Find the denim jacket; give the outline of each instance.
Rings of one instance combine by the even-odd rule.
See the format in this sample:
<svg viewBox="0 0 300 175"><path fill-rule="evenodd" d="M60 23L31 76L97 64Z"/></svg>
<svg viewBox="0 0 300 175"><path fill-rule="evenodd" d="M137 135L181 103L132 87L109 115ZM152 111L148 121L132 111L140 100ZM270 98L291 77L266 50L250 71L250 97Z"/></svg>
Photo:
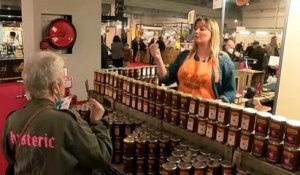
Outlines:
<svg viewBox="0 0 300 175"><path fill-rule="evenodd" d="M217 84L213 80L212 83L212 87L214 92L217 99L220 99L225 102L232 103L234 102L236 90L235 73L235 68L233 63L228 55L224 52L220 52L219 55L219 66L220 80ZM184 62L187 57L188 57L189 51L183 51L178 55L176 59L173 63L169 65L168 69L168 74L164 77L160 78L160 82L166 84L171 84L175 82L178 84L178 76L177 74L180 67ZM212 71L211 79L214 80L214 71Z"/></svg>

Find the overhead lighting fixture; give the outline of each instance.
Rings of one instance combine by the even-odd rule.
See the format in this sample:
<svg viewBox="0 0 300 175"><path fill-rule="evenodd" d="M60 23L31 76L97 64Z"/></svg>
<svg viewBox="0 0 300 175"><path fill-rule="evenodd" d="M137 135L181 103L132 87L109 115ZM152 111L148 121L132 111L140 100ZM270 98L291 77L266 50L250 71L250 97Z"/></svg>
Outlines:
<svg viewBox="0 0 300 175"><path fill-rule="evenodd" d="M250 31L243 31L239 32L240 34L249 35L250 33Z"/></svg>
<svg viewBox="0 0 300 175"><path fill-rule="evenodd" d="M236 19L235 18L234 23L238 23L238 20Z"/></svg>
<svg viewBox="0 0 300 175"><path fill-rule="evenodd" d="M11 18L13 16L9 15L8 14L8 18Z"/></svg>
<svg viewBox="0 0 300 175"><path fill-rule="evenodd" d="M269 32L263 31L256 31L256 35L267 35L268 33Z"/></svg>

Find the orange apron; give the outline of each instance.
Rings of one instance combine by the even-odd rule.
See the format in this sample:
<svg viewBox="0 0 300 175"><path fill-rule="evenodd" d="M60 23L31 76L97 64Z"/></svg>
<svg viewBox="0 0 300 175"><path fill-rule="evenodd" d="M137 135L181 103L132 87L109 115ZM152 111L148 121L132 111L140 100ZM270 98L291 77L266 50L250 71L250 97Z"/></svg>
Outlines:
<svg viewBox="0 0 300 175"><path fill-rule="evenodd" d="M197 61L194 59L194 55L193 55L188 58L187 58L179 69L178 74L178 82L179 80L178 90L183 92L192 94L192 96L202 97L208 99L215 99L215 94L213 90L212 83L212 73L214 61L211 57L207 62Z"/></svg>

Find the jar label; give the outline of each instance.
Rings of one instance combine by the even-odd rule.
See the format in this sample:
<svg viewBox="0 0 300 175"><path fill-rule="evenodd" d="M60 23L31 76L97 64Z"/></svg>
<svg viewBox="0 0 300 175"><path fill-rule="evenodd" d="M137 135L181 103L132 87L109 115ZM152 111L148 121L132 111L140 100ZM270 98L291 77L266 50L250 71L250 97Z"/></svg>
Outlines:
<svg viewBox="0 0 300 175"><path fill-rule="evenodd" d="M127 135L131 134L131 127L130 126L126 126L125 131L125 135ZM124 146L125 148L125 143Z"/></svg>
<svg viewBox="0 0 300 175"><path fill-rule="evenodd" d="M117 90L114 90L113 95L113 99L117 99Z"/></svg>
<svg viewBox="0 0 300 175"><path fill-rule="evenodd" d="M125 80L123 83L123 88L122 89L126 91L127 89L127 82Z"/></svg>
<svg viewBox="0 0 300 175"><path fill-rule="evenodd" d="M135 96L136 86L134 83L132 86L132 94L134 94Z"/></svg>
<svg viewBox="0 0 300 175"><path fill-rule="evenodd" d="M206 123L204 122L199 122L198 129L198 134L203 135L207 134L206 133Z"/></svg>
<svg viewBox="0 0 300 175"><path fill-rule="evenodd" d="M207 124L206 135L208 138L212 138L213 136L213 126L211 124Z"/></svg>
<svg viewBox="0 0 300 175"><path fill-rule="evenodd" d="M195 170L194 175L205 175L204 171L199 170Z"/></svg>
<svg viewBox="0 0 300 175"><path fill-rule="evenodd" d="M190 104L189 109L189 113L194 114L195 112L195 108L196 102L195 101L191 101Z"/></svg>
<svg viewBox="0 0 300 175"><path fill-rule="evenodd" d="M179 175L189 175L190 174L188 170L188 172L180 171Z"/></svg>
<svg viewBox="0 0 300 175"><path fill-rule="evenodd" d="M234 146L235 144L236 137L235 133L229 131L228 133L228 137L227 142L230 146Z"/></svg>
<svg viewBox="0 0 300 175"><path fill-rule="evenodd" d="M140 86L138 89L138 96L142 96L142 88Z"/></svg>
<svg viewBox="0 0 300 175"><path fill-rule="evenodd" d="M280 125L272 122L270 125L270 128L275 129L280 129Z"/></svg>
<svg viewBox="0 0 300 175"><path fill-rule="evenodd" d="M240 149L245 151L248 150L249 146L249 137L245 136L241 136Z"/></svg>
<svg viewBox="0 0 300 175"><path fill-rule="evenodd" d="M230 125L233 126L238 127L239 123L239 114L236 112L232 112L231 115L230 121Z"/></svg>
<svg viewBox="0 0 300 175"><path fill-rule="evenodd" d="M192 131L193 131L194 127L194 118L190 117L189 116L187 126L187 130Z"/></svg>
<svg viewBox="0 0 300 175"><path fill-rule="evenodd" d="M138 105L137 106L138 110L142 110L142 104L141 100L138 100Z"/></svg>
<svg viewBox="0 0 300 175"><path fill-rule="evenodd" d="M144 90L144 98L148 98L148 89L146 87Z"/></svg>
<svg viewBox="0 0 300 175"><path fill-rule="evenodd" d="M122 103L125 104L126 104L126 96L124 94L122 97Z"/></svg>
<svg viewBox="0 0 300 175"><path fill-rule="evenodd" d="M267 154L267 158L270 160L276 161L276 160L278 156L278 148L276 146L272 145L268 145L268 149L267 147L268 151Z"/></svg>
<svg viewBox="0 0 300 175"><path fill-rule="evenodd" d="M116 126L115 129L115 136L119 136L120 134L120 128Z"/></svg>
<svg viewBox="0 0 300 175"><path fill-rule="evenodd" d="M211 106L210 108L209 106L209 117L208 118L212 120L216 120L216 111L217 113L216 108L215 106Z"/></svg>
<svg viewBox="0 0 300 175"><path fill-rule="evenodd" d="M223 142L224 140L224 129L220 128L217 129L216 140L219 142Z"/></svg>
<svg viewBox="0 0 300 175"><path fill-rule="evenodd" d="M136 106L136 99L134 98L132 98L132 103L131 104L132 108L135 108Z"/></svg>
<svg viewBox="0 0 300 175"><path fill-rule="evenodd" d="M205 105L203 104L199 104L199 115L202 117L206 117L204 116L205 114Z"/></svg>
<svg viewBox="0 0 300 175"><path fill-rule="evenodd" d="M163 170L162 175L170 175L169 171L168 173L167 171L168 170Z"/></svg>
<svg viewBox="0 0 300 175"><path fill-rule="evenodd" d="M232 175L233 174L232 169L225 169L224 168L223 173L222 175Z"/></svg>
<svg viewBox="0 0 300 175"><path fill-rule="evenodd" d="M249 126L250 118L248 115L243 115L242 118L241 128L245 130L249 130Z"/></svg>
<svg viewBox="0 0 300 175"><path fill-rule="evenodd" d="M208 168L206 174L207 175L214 175L214 174L213 170L212 170Z"/></svg>
<svg viewBox="0 0 300 175"><path fill-rule="evenodd" d="M117 79L115 77L113 85L115 88L117 85Z"/></svg>
<svg viewBox="0 0 300 175"><path fill-rule="evenodd" d="M224 109L220 109L219 107L218 114L218 120L219 122L224 123L225 113Z"/></svg>
<svg viewBox="0 0 300 175"><path fill-rule="evenodd" d="M149 104L145 103L143 105L143 112L146 112L147 114L148 110L148 105Z"/></svg>

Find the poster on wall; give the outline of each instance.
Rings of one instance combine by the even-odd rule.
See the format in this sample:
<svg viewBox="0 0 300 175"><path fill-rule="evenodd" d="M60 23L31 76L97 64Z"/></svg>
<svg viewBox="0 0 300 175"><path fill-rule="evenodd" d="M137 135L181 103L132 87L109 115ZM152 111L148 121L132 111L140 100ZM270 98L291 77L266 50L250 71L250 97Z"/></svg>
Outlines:
<svg viewBox="0 0 300 175"><path fill-rule="evenodd" d="M218 9L222 8L223 0L213 0L213 9Z"/></svg>
<svg viewBox="0 0 300 175"><path fill-rule="evenodd" d="M11 32L15 32L16 36L15 37L15 42L17 42L16 46L23 45L23 43L22 28L18 27L3 27L3 38L2 43L8 44L11 43L11 39L10 34Z"/></svg>

